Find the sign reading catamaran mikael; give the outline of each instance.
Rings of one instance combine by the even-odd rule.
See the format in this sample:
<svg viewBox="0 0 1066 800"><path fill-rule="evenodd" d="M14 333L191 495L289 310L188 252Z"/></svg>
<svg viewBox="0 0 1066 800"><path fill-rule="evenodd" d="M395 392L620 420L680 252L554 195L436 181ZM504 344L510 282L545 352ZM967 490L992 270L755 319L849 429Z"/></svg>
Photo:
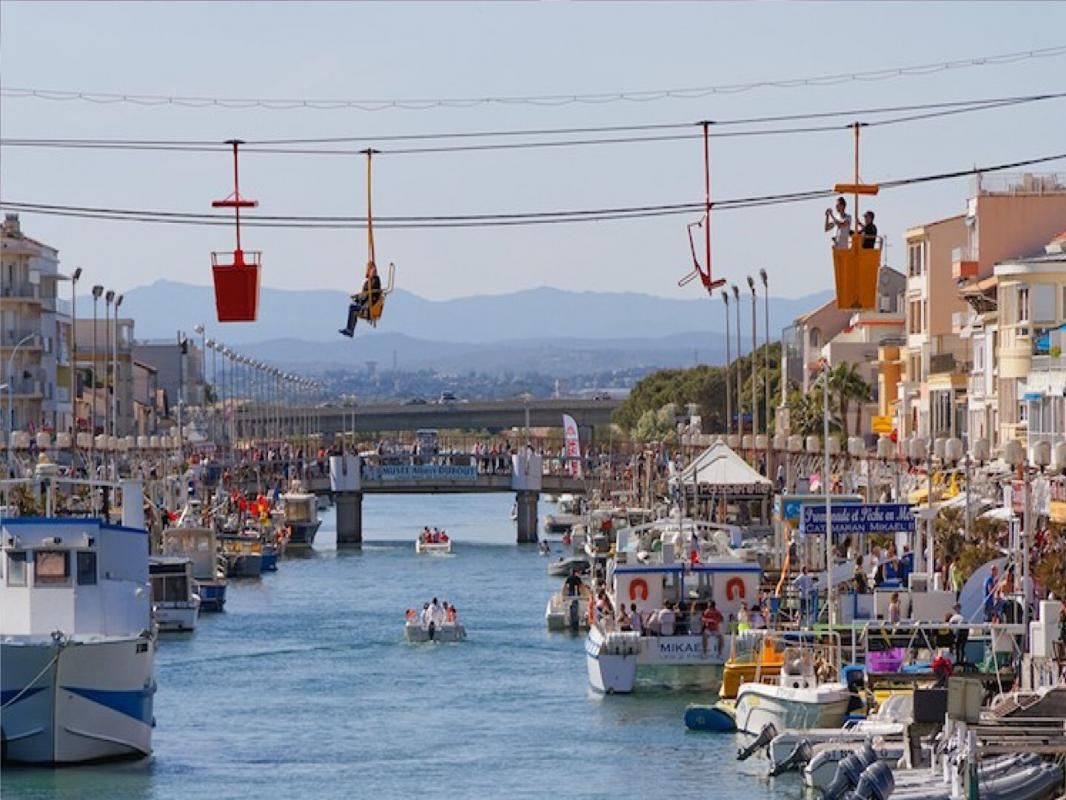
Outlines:
<svg viewBox="0 0 1066 800"><path fill-rule="evenodd" d="M904 532L913 532L915 528L915 517L911 506L907 504L852 504L848 505L833 505L832 510L832 534L858 534ZM807 534L826 534L826 510L824 505L812 505L802 507L801 532Z"/></svg>
<svg viewBox="0 0 1066 800"><path fill-rule="evenodd" d="M40 764L70 764L111 758L148 756L151 750L155 639L152 631L148 536L143 525L141 489L138 482L123 483L123 526L106 525L96 518L45 517L3 518L0 533L2 544L0 575L0 685L3 755L6 760Z"/></svg>

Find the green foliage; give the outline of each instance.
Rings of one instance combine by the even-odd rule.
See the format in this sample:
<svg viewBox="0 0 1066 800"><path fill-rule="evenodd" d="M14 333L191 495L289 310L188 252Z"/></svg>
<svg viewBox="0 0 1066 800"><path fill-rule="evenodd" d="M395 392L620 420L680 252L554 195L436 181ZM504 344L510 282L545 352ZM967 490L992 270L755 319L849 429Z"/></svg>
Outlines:
<svg viewBox="0 0 1066 800"><path fill-rule="evenodd" d="M649 409L642 414L633 430L633 436L637 441L646 442L659 442L668 441L676 436L676 426L678 411L677 405L669 402L657 411Z"/></svg>
<svg viewBox="0 0 1066 800"><path fill-rule="evenodd" d="M738 410L736 392L737 368L740 372L742 395L739 406L740 413L750 413L752 405L751 353L733 361L728 370L724 367L700 366L687 369L666 369L650 374L637 383L627 399L615 412L614 421L620 426L636 435L638 424L647 412L657 412L668 404L674 404L682 412L687 404L696 402L703 420L703 431L721 433L726 432L727 412L726 391L727 379L734 415ZM770 388L770 400L769 427L763 380L765 372L766 347L759 347L756 356L756 392L760 429L772 431L773 410L780 399L780 343L772 343L769 350ZM650 417L644 424L645 428L651 425Z"/></svg>

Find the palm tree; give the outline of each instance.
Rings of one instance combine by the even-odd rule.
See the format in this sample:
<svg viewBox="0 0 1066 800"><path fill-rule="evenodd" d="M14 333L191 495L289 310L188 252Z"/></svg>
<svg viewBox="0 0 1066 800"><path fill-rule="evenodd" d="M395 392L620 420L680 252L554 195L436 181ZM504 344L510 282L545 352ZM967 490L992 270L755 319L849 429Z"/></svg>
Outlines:
<svg viewBox="0 0 1066 800"><path fill-rule="evenodd" d="M851 402L856 401L859 405L859 410L856 416L854 433L859 436L861 421L861 404L866 402L870 398L871 390L869 385L863 378L854 363L841 362L830 369L829 378L830 391L836 398L842 424L842 430L847 434L847 421Z"/></svg>

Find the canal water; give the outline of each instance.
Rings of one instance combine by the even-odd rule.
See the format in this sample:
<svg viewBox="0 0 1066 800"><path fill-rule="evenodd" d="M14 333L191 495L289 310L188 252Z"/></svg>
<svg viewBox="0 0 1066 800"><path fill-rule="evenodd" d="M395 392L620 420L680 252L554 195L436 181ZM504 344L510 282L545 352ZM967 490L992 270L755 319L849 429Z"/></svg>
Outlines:
<svg viewBox="0 0 1066 800"><path fill-rule="evenodd" d="M284 559L278 572L253 581L231 582L225 613L203 616L196 634L164 637L157 652L154 757L138 763L52 770L4 768L0 784L3 800L54 798L183 800L257 798L551 797L556 798L728 798L732 800L801 796L797 775L768 780L764 758L737 764L735 736L686 733L681 717L686 704L707 697L665 692L603 697L588 690L582 638L546 632L543 615L547 598L558 586L534 547L515 547L509 495L479 496L373 496L363 505L366 542L361 550L336 550L332 510L327 514L312 556ZM469 640L457 645L408 645L402 640L403 610L434 597L456 603ZM413 536L424 525L445 527L455 540L453 556L415 555Z"/></svg>

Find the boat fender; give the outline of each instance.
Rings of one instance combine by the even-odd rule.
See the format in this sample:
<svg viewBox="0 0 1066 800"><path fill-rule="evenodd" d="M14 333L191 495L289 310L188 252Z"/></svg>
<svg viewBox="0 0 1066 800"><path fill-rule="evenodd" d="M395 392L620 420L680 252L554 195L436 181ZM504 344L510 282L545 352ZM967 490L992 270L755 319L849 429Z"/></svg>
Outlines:
<svg viewBox="0 0 1066 800"><path fill-rule="evenodd" d="M838 763L833 779L823 791L823 800L841 800L849 790L856 786L860 779L863 771L867 765L862 754L853 751Z"/></svg>
<svg viewBox="0 0 1066 800"><path fill-rule="evenodd" d="M878 761L866 767L862 775L853 795L858 800L888 800L894 790L894 776L890 768L882 762Z"/></svg>
<svg viewBox="0 0 1066 800"><path fill-rule="evenodd" d="M738 750L737 759L739 761L747 760L750 756L762 749L766 748L778 734L776 727L771 723L767 723L763 728L755 740L745 747Z"/></svg>
<svg viewBox="0 0 1066 800"><path fill-rule="evenodd" d="M769 773L769 777L774 777L788 771L798 770L811 761L813 753L810 743L807 738L802 738L795 746L788 756L780 762L773 765Z"/></svg>

